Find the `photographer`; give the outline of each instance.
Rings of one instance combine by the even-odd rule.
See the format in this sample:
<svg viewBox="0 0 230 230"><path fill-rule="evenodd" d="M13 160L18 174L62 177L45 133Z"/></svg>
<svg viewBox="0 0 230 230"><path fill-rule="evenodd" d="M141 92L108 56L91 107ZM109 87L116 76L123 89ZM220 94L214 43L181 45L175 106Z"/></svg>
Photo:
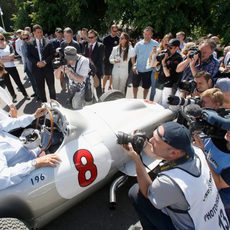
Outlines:
<svg viewBox="0 0 230 230"><path fill-rule="evenodd" d="M201 148L204 152L210 168L213 177L223 203L224 202L225 210L230 221L230 128L229 130L230 124L230 118L225 118L223 121L223 118L219 116L214 114L212 117L207 119L213 121L214 127L218 128L217 123L221 123L221 128L225 128L228 130L223 138L218 138L213 136L201 139L198 133L194 133L193 137L196 145Z"/></svg>
<svg viewBox="0 0 230 230"><path fill-rule="evenodd" d="M211 75L207 72L203 71L198 71L194 77L194 80L186 81L181 81L178 85L178 89L180 92L180 96L184 97L191 96L191 97L200 96L201 93L210 88L212 88L213 84L212 82Z"/></svg>
<svg viewBox="0 0 230 230"><path fill-rule="evenodd" d="M168 96L173 94L173 89L177 87L177 83L179 79L180 74L176 73L176 69L178 64L182 61L182 57L181 56L178 52L180 44L180 41L177 39L171 39L168 44L168 49L157 55L156 59L160 64L161 62L158 79L156 84L156 88L158 88L157 93L154 98L161 98L161 100L155 101L161 104L166 108L168 107L167 100ZM160 93L162 96L156 95Z"/></svg>
<svg viewBox="0 0 230 230"><path fill-rule="evenodd" d="M153 170L154 177L153 179L148 175L139 155L134 150L132 144L124 145L129 155L135 163L137 176L138 185L134 185L129 191L129 195L138 214L142 225L144 229L179 229L177 230L192 229L200 230L207 229L221 229L219 222L229 226L223 206L212 178L207 163L203 154L198 148L193 148L190 141L189 131L183 126L175 122L168 122L158 127L153 133L153 137L145 145L144 151L152 158L158 157L164 160ZM219 214L222 218L217 219ZM212 217L209 216L211 211ZM215 207L215 213L213 210Z"/></svg>
<svg viewBox="0 0 230 230"><path fill-rule="evenodd" d="M219 62L213 55L216 45L214 41L210 40L205 40L200 43L200 44L198 48L194 47L190 50L188 56L189 57L179 64L177 68L177 72L183 72L186 68L186 72L187 78L193 79L191 78L194 77L198 71L202 71L200 70L206 71L211 74L213 82L215 82L217 78L217 74L219 69L220 64Z"/></svg>
<svg viewBox="0 0 230 230"><path fill-rule="evenodd" d="M61 76L62 74L63 73L67 75L69 82L69 88L68 90L70 95L70 99L71 105L73 109L81 109L85 103L85 83L88 76L89 70L89 59L79 54L77 54L77 50L76 48L71 46L67 46L64 50L64 57L67 63L67 65L63 65L56 70L56 74L57 78Z"/></svg>

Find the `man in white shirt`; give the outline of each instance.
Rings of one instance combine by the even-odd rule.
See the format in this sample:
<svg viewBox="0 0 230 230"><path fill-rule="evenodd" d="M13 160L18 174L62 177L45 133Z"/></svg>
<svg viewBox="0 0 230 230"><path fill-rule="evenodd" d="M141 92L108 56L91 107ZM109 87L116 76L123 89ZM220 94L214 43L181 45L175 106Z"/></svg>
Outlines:
<svg viewBox="0 0 230 230"><path fill-rule="evenodd" d="M38 168L50 166L53 167L57 166L60 162L59 157L55 154L51 154L38 157L41 153L41 150L38 146L34 149L27 149L20 140L16 137L9 133L9 131L22 127L22 128L27 126L35 119L40 117L44 115L47 110L43 108L39 108L33 115L24 115L18 118L8 118L0 121L0 191L14 185L21 183L25 177L31 173L34 170Z"/></svg>
<svg viewBox="0 0 230 230"><path fill-rule="evenodd" d="M73 109L80 109L84 106L85 102L85 85L86 79L88 76L90 70L89 65L89 59L79 54L77 54L77 49L72 46L68 46L64 48L64 52L65 58L67 62L67 65L62 66L57 69L55 74L57 78L60 78L62 72L67 75L67 76L69 80L69 88L68 90L70 94L70 98L71 104Z"/></svg>

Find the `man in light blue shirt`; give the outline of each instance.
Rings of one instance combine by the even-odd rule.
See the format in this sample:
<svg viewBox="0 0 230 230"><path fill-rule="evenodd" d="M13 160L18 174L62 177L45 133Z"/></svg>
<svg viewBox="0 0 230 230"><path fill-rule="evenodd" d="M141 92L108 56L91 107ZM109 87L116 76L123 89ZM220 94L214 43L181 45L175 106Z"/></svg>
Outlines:
<svg viewBox="0 0 230 230"><path fill-rule="evenodd" d="M142 88L144 89L143 94L143 96L144 100L147 96L149 89L151 85L151 79L152 69L146 69L147 61L152 51L153 47L159 46L158 42L152 39L153 32L152 28L148 26L148 27L145 28L143 33L144 39L138 42L134 47L136 55L136 63L133 68L134 73L133 80L133 90L134 98L137 98L138 87L142 81Z"/></svg>
<svg viewBox="0 0 230 230"><path fill-rule="evenodd" d="M41 149L38 147L34 149L30 150L26 148L20 140L16 137L10 134L9 131L22 127L22 128L27 126L35 119L44 115L47 110L43 108L39 108L33 115L24 115L20 117L16 118L8 118L0 121L0 191L14 185L18 184L22 182L25 176L29 175L31 172L37 168L49 166L55 167L60 161L59 157L55 154L51 154L36 158L41 153Z"/></svg>

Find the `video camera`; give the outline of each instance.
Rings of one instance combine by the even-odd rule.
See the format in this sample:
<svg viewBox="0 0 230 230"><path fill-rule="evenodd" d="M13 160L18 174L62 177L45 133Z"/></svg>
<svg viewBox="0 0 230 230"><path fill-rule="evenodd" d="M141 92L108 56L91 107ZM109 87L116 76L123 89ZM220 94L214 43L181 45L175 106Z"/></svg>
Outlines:
<svg viewBox="0 0 230 230"><path fill-rule="evenodd" d="M201 105L201 101L200 97L188 98L189 99L185 98L184 98L176 96L170 95L168 98L168 102L166 102L170 105L177 105L186 106L192 104L194 104Z"/></svg>
<svg viewBox="0 0 230 230"><path fill-rule="evenodd" d="M130 135L123 132L118 132L117 137L117 143L121 145L131 143L133 147L134 151L135 150L139 155L143 149L145 141L148 139L145 133L145 132L140 131L136 131L133 135Z"/></svg>
<svg viewBox="0 0 230 230"><path fill-rule="evenodd" d="M191 104L187 106L181 111L182 116L186 119L188 125L191 133L195 131L202 132L209 137L211 137L219 139L223 138L226 132L226 130L230 130L230 110L222 109L217 110L217 111L210 109L204 108L203 110L199 105L195 104Z"/></svg>
<svg viewBox="0 0 230 230"><path fill-rule="evenodd" d="M191 94L192 93L193 93L196 88L197 85L195 81L191 80L191 81L184 80L186 81L181 81L178 85L179 89L187 92Z"/></svg>
<svg viewBox="0 0 230 230"><path fill-rule="evenodd" d="M169 56L170 55L170 51L167 49L163 50L162 49L161 53L160 53L156 56L156 60L159 62L160 62L164 59L166 52Z"/></svg>

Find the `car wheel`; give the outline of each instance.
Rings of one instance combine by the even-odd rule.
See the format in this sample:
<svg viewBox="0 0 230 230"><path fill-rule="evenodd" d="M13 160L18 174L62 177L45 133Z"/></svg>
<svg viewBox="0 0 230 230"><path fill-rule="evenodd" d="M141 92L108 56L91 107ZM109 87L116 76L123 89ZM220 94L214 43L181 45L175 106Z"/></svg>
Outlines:
<svg viewBox="0 0 230 230"><path fill-rule="evenodd" d="M0 218L0 229L4 229L6 230L10 229L21 230L28 230L30 229L27 224L26 224L22 221L16 218Z"/></svg>
<svg viewBox="0 0 230 230"><path fill-rule="evenodd" d="M103 94L102 95L99 99L99 102L111 101L123 98L125 98L125 96L121 91L117 90L110 90L108 91Z"/></svg>

